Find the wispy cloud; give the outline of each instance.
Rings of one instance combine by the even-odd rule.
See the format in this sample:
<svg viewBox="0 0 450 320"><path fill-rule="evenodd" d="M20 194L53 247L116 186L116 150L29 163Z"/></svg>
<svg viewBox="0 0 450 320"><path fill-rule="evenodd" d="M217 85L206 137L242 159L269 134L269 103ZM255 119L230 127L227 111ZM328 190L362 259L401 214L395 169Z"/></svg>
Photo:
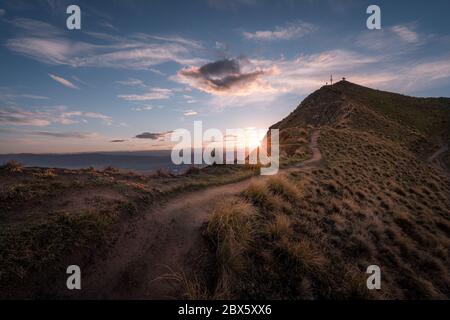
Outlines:
<svg viewBox="0 0 450 320"><path fill-rule="evenodd" d="M186 110L183 115L186 116L193 116L198 115L198 112L197 112L193 110Z"/></svg>
<svg viewBox="0 0 450 320"><path fill-rule="evenodd" d="M45 96L29 94L23 94L19 96L25 98L27 99L40 100L49 100L50 98Z"/></svg>
<svg viewBox="0 0 450 320"><path fill-rule="evenodd" d="M7 12L3 9L0 9L0 17L4 16L6 13Z"/></svg>
<svg viewBox="0 0 450 320"><path fill-rule="evenodd" d="M85 32L86 35L93 37L93 41L75 41L67 37L67 33L47 23L35 20L22 18L10 21L23 31L11 39L7 40L6 47L15 52L41 62L53 65L66 65L74 67L99 67L120 68L144 70L150 70L156 73L161 73L152 67L163 63L172 61L182 65L199 64L205 60L193 56L193 50L201 51L202 45L196 41L177 36L169 36L151 35L140 33L130 34L125 37L96 32ZM100 45L97 40L103 40Z"/></svg>
<svg viewBox="0 0 450 320"><path fill-rule="evenodd" d="M123 80L117 81L115 83L126 86L145 87L145 82L139 79L133 78L128 78L127 80Z"/></svg>
<svg viewBox="0 0 450 320"><path fill-rule="evenodd" d="M101 120L104 124L111 125L114 123L114 122L111 117L103 114L92 112L86 112L82 114L83 117L88 118Z"/></svg>
<svg viewBox="0 0 450 320"><path fill-rule="evenodd" d="M0 109L0 124L5 125L19 125L42 126L47 126L52 123L52 119L50 115L38 112L25 111L19 108L12 107L10 108L6 108Z"/></svg>
<svg viewBox="0 0 450 320"><path fill-rule="evenodd" d="M411 52L426 43L428 37L416 31L416 23L409 23L407 24L401 24L388 27L376 32L371 32L367 30L361 33L355 40L355 44L362 48L379 51L384 53L388 53L397 55Z"/></svg>
<svg viewBox="0 0 450 320"><path fill-rule="evenodd" d="M0 86L0 101L9 104L15 104L16 101L23 100L23 99L28 100L49 100L50 98L46 96L33 94L23 93L17 93L17 90L14 88L10 88L6 87L2 88Z"/></svg>
<svg viewBox="0 0 450 320"><path fill-rule="evenodd" d="M131 109L134 111L148 111L153 109L153 106L149 105L142 105L134 107Z"/></svg>
<svg viewBox="0 0 450 320"><path fill-rule="evenodd" d="M19 17L11 20L7 20L7 22L14 26L14 27L23 31L27 34L31 36L40 36L44 37L57 36L62 35L62 31L48 23L42 21L26 18Z"/></svg>
<svg viewBox="0 0 450 320"><path fill-rule="evenodd" d="M53 124L70 125L78 123L82 120L93 119L97 120L106 125L112 125L116 124L111 117L103 114L91 112L73 111L64 106L56 106L52 107L44 107L30 111L19 107L12 107L0 108L0 124L5 125L35 126L44 127Z"/></svg>
<svg viewBox="0 0 450 320"><path fill-rule="evenodd" d="M38 131L34 131L34 132L29 133L33 135L44 136L55 138L76 139L96 139L101 137L101 135L97 133L85 132L60 132Z"/></svg>
<svg viewBox="0 0 450 320"><path fill-rule="evenodd" d="M243 32L243 36L247 39L251 40L264 41L285 40L298 39L314 31L318 28L312 24L300 21L288 23L284 26L279 26L272 30L261 30L253 32Z"/></svg>
<svg viewBox="0 0 450 320"><path fill-rule="evenodd" d="M152 89L145 93L141 94L128 94L118 95L118 99L119 98L126 101L144 101L159 100L168 99L171 95L173 90L161 88L152 88Z"/></svg>
<svg viewBox="0 0 450 320"><path fill-rule="evenodd" d="M70 81L62 77L56 75L50 74L48 74L50 78L51 78L62 85L68 88L75 89L79 89L77 86Z"/></svg>
<svg viewBox="0 0 450 320"><path fill-rule="evenodd" d="M107 29L115 31L118 31L118 28L114 26L111 22L105 20L98 22L99 26L100 26Z"/></svg>
<svg viewBox="0 0 450 320"><path fill-rule="evenodd" d="M419 41L419 36L410 26L406 25L396 25L391 28L392 31L396 34L404 41L408 43L414 43Z"/></svg>

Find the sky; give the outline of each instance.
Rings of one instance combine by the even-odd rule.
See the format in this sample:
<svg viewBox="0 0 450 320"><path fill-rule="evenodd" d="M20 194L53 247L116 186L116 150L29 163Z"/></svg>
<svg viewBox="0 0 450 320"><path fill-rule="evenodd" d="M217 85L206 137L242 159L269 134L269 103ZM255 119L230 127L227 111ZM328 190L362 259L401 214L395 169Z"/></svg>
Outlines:
<svg viewBox="0 0 450 320"><path fill-rule="evenodd" d="M204 129L267 128L291 113L305 97L325 84L331 75L336 79L346 77L349 81L374 88L418 96L450 96L450 19L445 18L450 11L450 1L429 1L297 0L192 0L188 1L148 0L69 1L61 0L0 0L0 153L57 153L99 151L170 149L170 132L181 127L192 131L194 121L202 121ZM73 3L81 8L81 30L69 30L66 26L66 8ZM381 30L368 30L366 7L376 3L381 9Z"/></svg>

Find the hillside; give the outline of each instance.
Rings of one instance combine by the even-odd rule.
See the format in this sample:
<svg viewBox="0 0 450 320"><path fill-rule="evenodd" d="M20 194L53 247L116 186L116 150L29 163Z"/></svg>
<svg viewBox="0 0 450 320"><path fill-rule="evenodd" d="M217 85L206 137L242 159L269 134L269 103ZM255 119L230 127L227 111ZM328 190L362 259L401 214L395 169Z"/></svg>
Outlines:
<svg viewBox="0 0 450 320"><path fill-rule="evenodd" d="M295 141L304 141L298 134L315 132L320 135L318 145L323 157L322 162L314 168L291 169L265 183L255 183L237 197L217 206L207 231L214 244L220 270L213 296L267 299L347 299L351 298L408 299L450 298L449 256L450 240L450 182L448 173L441 164L444 157L429 162L430 156L449 141L450 98L423 99L370 89L347 82L340 82L332 86L326 86L310 95L288 117L271 127L280 129L281 147L285 165L291 163L288 157L295 154ZM365 269L372 264L380 266L382 273L382 291L369 291L365 284Z"/></svg>
<svg viewBox="0 0 450 320"><path fill-rule="evenodd" d="M442 145L448 145L450 138L450 98L416 98L394 93L376 90L354 84L347 81L341 81L332 86L325 86L310 95L286 118L271 127L285 130L309 126L327 126L337 128L350 128L363 131L379 137L395 141L422 157L428 156Z"/></svg>

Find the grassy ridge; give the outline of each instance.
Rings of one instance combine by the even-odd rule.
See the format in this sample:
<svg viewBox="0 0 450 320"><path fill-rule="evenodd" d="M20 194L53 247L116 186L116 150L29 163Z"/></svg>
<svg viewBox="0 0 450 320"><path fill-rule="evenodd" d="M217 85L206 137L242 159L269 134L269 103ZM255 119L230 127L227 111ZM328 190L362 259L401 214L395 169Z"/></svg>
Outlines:
<svg viewBox="0 0 450 320"><path fill-rule="evenodd" d="M448 173L428 163L426 159L448 140L450 129L450 99L421 99L370 89L341 81L337 85L324 87L306 98L294 112L272 127L281 129L280 136L289 136L291 132L302 132L314 126L320 129L319 147L323 157L323 167L299 170L288 175L275 177L263 184L253 184L237 199L231 200L214 211L208 231L219 266L215 285L208 284L210 297L265 299L347 299L358 298L381 299L448 299L450 295L450 254L450 181ZM366 287L366 268L374 263L382 269L382 291L369 291ZM282 145L287 162L296 153ZM241 239L241 226L246 226L248 235ZM448 153L443 156L449 161Z"/></svg>

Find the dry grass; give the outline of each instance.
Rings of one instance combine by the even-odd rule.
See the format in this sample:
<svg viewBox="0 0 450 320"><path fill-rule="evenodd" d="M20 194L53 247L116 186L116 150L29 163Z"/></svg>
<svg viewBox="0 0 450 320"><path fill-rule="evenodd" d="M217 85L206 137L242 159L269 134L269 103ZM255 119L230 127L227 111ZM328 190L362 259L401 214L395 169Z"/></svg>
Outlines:
<svg viewBox="0 0 450 320"><path fill-rule="evenodd" d="M188 276L183 272L176 272L169 268L169 272L152 281L167 281L170 283L174 282L178 284L181 288L182 292L181 297L187 300L207 300L211 298L210 294L206 287L201 283L196 276Z"/></svg>
<svg viewBox="0 0 450 320"><path fill-rule="evenodd" d="M22 172L23 166L22 164L14 160L10 160L0 167L3 170L14 173L15 172Z"/></svg>
<svg viewBox="0 0 450 320"><path fill-rule="evenodd" d="M224 281L218 281L217 286L229 293L228 297L259 299L352 299L356 298L373 299L444 298L448 297L450 285L449 265L450 261L448 250L450 246L449 230L450 206L450 181L446 175L423 162L405 146L395 141L347 128L336 129L321 128L320 148L325 157L325 165L321 169L296 171L286 176L280 175L270 178L264 183L252 183L240 196L252 204L258 212L256 221L249 226L255 228L249 232L250 238L238 251L241 257L245 258L241 268L234 269L231 263ZM378 264L382 270L382 291L369 291L366 287L366 267L372 264ZM230 261L221 251L215 250L222 267ZM230 202L224 209L238 215L243 210L233 210ZM211 229L210 238L215 236L215 229ZM222 232L229 232L229 228L221 228Z"/></svg>
<svg viewBox="0 0 450 320"><path fill-rule="evenodd" d="M217 205L213 212L207 227L207 233L215 248L215 253L218 267L217 282L214 291L211 296L217 298L229 298L233 296L234 292L233 284L237 282L240 273L247 269L249 263L247 253L252 246L258 229L256 226L257 222L257 211L249 202L239 199L232 199L221 203Z"/></svg>
<svg viewBox="0 0 450 320"><path fill-rule="evenodd" d="M108 168L100 171L92 168L79 170L33 168L24 168L13 162L0 168L0 206L2 210L0 217L0 275L1 297L17 298L58 297L57 287L60 279L54 279L51 275L65 275L65 270L61 269L64 263L74 255L81 264L102 255L118 234L118 228L144 212L150 210L155 203L164 201L174 194L202 189L212 185L218 185L242 180L259 173L258 167L240 166L206 168L193 175L183 175L175 176L161 171L157 176L145 175Z"/></svg>

